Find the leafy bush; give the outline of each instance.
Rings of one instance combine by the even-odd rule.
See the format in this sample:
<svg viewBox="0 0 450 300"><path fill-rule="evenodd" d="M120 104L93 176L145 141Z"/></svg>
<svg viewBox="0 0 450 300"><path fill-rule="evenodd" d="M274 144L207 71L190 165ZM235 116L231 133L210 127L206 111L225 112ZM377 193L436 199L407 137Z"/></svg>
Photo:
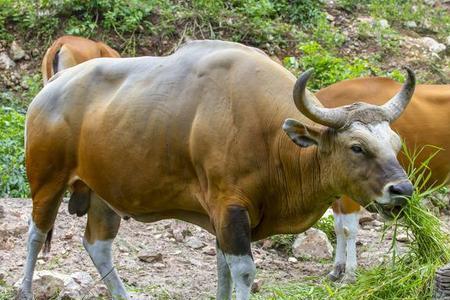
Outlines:
<svg viewBox="0 0 450 300"><path fill-rule="evenodd" d="M295 240L296 236L296 234L278 234L280 235L275 235L268 238L272 241L272 247L286 254L291 255L292 253L292 246Z"/></svg>
<svg viewBox="0 0 450 300"><path fill-rule="evenodd" d="M28 194L28 187L25 170L24 161L24 126L25 116L17 112L10 108L2 106L0 109L0 197L8 196L13 197L26 197Z"/></svg>
<svg viewBox="0 0 450 300"><path fill-rule="evenodd" d="M371 75L371 67L368 61L357 58L350 62L346 59L337 57L333 55L316 42L309 42L299 47L302 53L300 60L293 57L285 57L284 62L285 66L290 69L295 73L311 68L315 68L315 73L308 87L313 90L317 90L341 80Z"/></svg>
<svg viewBox="0 0 450 300"><path fill-rule="evenodd" d="M318 229L324 232L327 236L330 241L334 244L336 241L336 237L334 225L334 219L333 215L329 215L326 217L322 217L313 227Z"/></svg>

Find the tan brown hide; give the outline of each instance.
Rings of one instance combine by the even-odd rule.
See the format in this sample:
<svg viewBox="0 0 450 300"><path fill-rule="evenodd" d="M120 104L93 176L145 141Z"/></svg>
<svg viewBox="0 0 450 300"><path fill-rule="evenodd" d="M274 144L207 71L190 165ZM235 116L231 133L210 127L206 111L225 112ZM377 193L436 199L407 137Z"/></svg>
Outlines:
<svg viewBox="0 0 450 300"><path fill-rule="evenodd" d="M102 57L120 57L119 53L110 47L103 43L76 36L62 36L56 40L47 51L43 59L41 70L44 82L44 84L58 71L74 66L90 59Z"/></svg>
<svg viewBox="0 0 450 300"><path fill-rule="evenodd" d="M417 85L410 104L406 109L403 115L392 124L392 128L402 137L410 151L419 150L426 145L433 145L442 149L430 162L431 176L427 186L434 184L449 183L450 165L450 85ZM330 86L319 91L315 94L326 107L337 107L359 101L380 105L390 98L400 90L401 85L395 81L387 78L363 78L351 80L343 81ZM346 214L358 211L361 206L345 197L332 206L335 211ZM437 150L426 146L416 162L422 162ZM401 161L406 169L408 166L408 160L400 154Z"/></svg>

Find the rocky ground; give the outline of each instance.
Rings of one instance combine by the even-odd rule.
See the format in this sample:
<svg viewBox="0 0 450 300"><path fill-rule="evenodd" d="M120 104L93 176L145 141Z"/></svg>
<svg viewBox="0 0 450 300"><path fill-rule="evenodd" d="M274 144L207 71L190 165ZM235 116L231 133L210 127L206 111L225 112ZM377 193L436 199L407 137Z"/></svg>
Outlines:
<svg viewBox="0 0 450 300"><path fill-rule="evenodd" d="M113 250L117 270L136 299L210 299L215 295L216 275L214 237L198 227L180 221L168 220L150 224L145 224L130 220L123 222L115 242ZM81 240L86 221L86 217L76 218L67 213L67 204L63 203L56 221L51 254L47 259L39 258L36 273L42 277L36 279L35 290L42 299L47 299L52 295L63 292L69 295L65 299L78 298L89 299L108 298L107 292L82 245ZM0 289L9 289L20 280L25 259L25 242L27 230L27 221L31 211L31 199L0 199ZM323 279L332 266L331 260L312 258L308 260L292 257L270 248L270 243L258 242L252 247L257 267L258 293L270 296L270 286L299 281L306 277L316 277L318 281ZM369 215L365 220L358 238L358 253L360 265L365 267L378 263L383 260L390 245L389 234L387 240L381 241L381 232L382 223Z"/></svg>

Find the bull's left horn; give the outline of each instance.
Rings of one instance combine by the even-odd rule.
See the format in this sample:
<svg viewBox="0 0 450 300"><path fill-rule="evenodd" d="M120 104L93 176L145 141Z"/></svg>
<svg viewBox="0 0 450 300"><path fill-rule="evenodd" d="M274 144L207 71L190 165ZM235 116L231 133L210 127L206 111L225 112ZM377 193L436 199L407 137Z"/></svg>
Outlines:
<svg viewBox="0 0 450 300"><path fill-rule="evenodd" d="M311 120L315 122L329 127L336 128L340 128L344 126L346 122L347 112L341 108L328 108L322 107L318 105L320 102L313 94L306 90L307 82L313 72L312 68L304 72L297 80L294 87L293 94L294 102L298 110L307 117Z"/></svg>
<svg viewBox="0 0 450 300"><path fill-rule="evenodd" d="M415 89L416 80L415 75L413 71L407 67L405 67L407 74L407 78L400 91L393 97L387 102L381 106L385 111L389 117L389 121L392 122L396 120L402 113L410 101Z"/></svg>

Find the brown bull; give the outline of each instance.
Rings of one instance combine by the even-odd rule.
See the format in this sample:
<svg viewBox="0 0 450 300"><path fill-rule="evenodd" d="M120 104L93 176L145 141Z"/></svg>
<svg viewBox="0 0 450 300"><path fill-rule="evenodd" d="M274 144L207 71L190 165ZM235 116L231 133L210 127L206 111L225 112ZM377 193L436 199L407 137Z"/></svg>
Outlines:
<svg viewBox="0 0 450 300"><path fill-rule="evenodd" d="M429 187L433 184L449 183L450 167L450 85L417 85L411 103L400 118L392 124L393 129L405 140L406 145L411 151L418 150L427 145L433 145L443 149L430 161L431 177L427 183ZM344 276L344 281L355 281L355 270L357 265L356 252L356 238L358 227L358 214L361 205L344 196L333 204L337 242L334 270L329 274L331 279L336 280ZM319 91L316 95L325 107L335 107L349 104L359 100L379 106L394 95L401 89L401 85L393 80L386 78L364 78L339 82ZM437 150L431 148L424 148L423 152L417 157L417 162L422 162ZM400 155L401 164L406 168L408 167L408 159Z"/></svg>
<svg viewBox="0 0 450 300"><path fill-rule="evenodd" d="M102 42L97 42L84 38L76 36L62 36L55 41L47 51L43 59L41 70L44 82L44 86L50 78L59 71L77 65L90 59L102 57L120 57L119 53Z"/></svg>
<svg viewBox="0 0 450 300"><path fill-rule="evenodd" d="M218 41L198 41L189 43L170 56L121 59L96 59L58 73L34 99L28 110L26 126L26 165L33 201L25 275L18 298L32 299L31 280L37 256L54 222L63 193L68 187L72 192L69 207L79 215L88 213L88 222L84 238L84 245L114 299L129 299L111 258L111 244L117 233L121 217L130 217L143 222L151 222L167 218L178 218L198 225L217 236L218 299L230 299L234 281L237 300L247 299L256 270L251 254L250 242L278 233L302 232L313 224L340 194L350 194L363 205L372 204L389 211L405 204L404 196L411 195L412 186L396 158L401 139L389 128L389 123L399 116L408 103L415 86L414 74L408 70L408 79L400 92L384 105L376 106L361 103L336 109L325 109L305 87L311 71L306 72L298 79L259 50L234 43Z"/></svg>

